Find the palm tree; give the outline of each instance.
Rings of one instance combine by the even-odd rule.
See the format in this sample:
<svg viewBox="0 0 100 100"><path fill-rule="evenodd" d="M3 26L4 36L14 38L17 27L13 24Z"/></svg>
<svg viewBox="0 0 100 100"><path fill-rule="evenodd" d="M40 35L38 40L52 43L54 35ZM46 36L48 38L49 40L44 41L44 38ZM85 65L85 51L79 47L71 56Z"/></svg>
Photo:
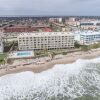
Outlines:
<svg viewBox="0 0 100 100"><path fill-rule="evenodd" d="M53 60L55 56L55 54L56 53L52 52L53 53L49 52L48 55L49 56L51 60Z"/></svg>
<svg viewBox="0 0 100 100"><path fill-rule="evenodd" d="M45 54L48 50L46 49L48 48L45 48L43 50Z"/></svg>

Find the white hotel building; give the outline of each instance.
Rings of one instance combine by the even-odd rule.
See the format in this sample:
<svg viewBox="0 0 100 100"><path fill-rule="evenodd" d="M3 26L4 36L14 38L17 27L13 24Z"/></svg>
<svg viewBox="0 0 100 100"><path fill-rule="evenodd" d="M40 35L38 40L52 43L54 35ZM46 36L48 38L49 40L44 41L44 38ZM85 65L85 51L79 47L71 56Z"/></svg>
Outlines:
<svg viewBox="0 0 100 100"><path fill-rule="evenodd" d="M18 37L18 44L19 50L35 50L50 49L55 49L70 48L74 48L74 34L66 32L44 32L40 33L21 33Z"/></svg>
<svg viewBox="0 0 100 100"><path fill-rule="evenodd" d="M3 53L4 47L2 38L0 36L0 53Z"/></svg>
<svg viewBox="0 0 100 100"><path fill-rule="evenodd" d="M100 30L99 32L95 32L87 31L88 32L84 32L80 33L80 40L81 44L90 45L88 44L93 44L99 42L100 42Z"/></svg>

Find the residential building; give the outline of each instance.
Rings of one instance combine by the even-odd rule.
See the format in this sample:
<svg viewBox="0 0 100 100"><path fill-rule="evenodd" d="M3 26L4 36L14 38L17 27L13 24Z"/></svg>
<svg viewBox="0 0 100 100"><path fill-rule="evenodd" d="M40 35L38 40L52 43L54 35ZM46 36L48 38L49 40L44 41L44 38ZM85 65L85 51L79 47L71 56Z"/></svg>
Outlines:
<svg viewBox="0 0 100 100"><path fill-rule="evenodd" d="M2 38L0 36L0 53L3 53L4 47Z"/></svg>
<svg viewBox="0 0 100 100"><path fill-rule="evenodd" d="M53 22L62 23L63 22L63 18L49 18L49 22Z"/></svg>
<svg viewBox="0 0 100 100"><path fill-rule="evenodd" d="M91 30L100 29L100 21L85 21L87 22L83 21L83 23L81 20L80 25L81 30L82 29Z"/></svg>
<svg viewBox="0 0 100 100"><path fill-rule="evenodd" d="M80 26L80 22L78 21L69 21L69 20L65 22L67 24L65 25L74 26Z"/></svg>
<svg viewBox="0 0 100 100"><path fill-rule="evenodd" d="M82 32L80 35L80 40L81 44L87 44L85 45L93 44L99 42L100 42L100 31L98 32L92 32L88 31L86 32Z"/></svg>
<svg viewBox="0 0 100 100"><path fill-rule="evenodd" d="M20 33L18 32L14 32L12 33L2 33L3 38L2 36L4 42L10 42L17 41L17 38Z"/></svg>
<svg viewBox="0 0 100 100"><path fill-rule="evenodd" d="M74 17L70 17L70 18L65 20L65 24L71 26L75 26L75 27L80 25L80 21L78 20L76 20L78 19Z"/></svg>
<svg viewBox="0 0 100 100"><path fill-rule="evenodd" d="M19 50L35 50L50 49L55 49L70 48L74 48L74 34L66 32L45 32L39 33L40 32L36 33L21 33L18 37L18 46Z"/></svg>

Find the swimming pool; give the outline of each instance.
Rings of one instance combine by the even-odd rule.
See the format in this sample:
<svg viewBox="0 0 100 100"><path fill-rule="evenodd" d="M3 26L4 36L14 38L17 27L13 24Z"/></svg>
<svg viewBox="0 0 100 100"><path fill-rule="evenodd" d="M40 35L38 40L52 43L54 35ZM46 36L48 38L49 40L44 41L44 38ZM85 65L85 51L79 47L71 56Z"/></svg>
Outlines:
<svg viewBox="0 0 100 100"><path fill-rule="evenodd" d="M14 52L10 54L9 53L9 58L15 58L13 59L20 58L27 58L34 57L34 51L17 51L15 52Z"/></svg>
<svg viewBox="0 0 100 100"><path fill-rule="evenodd" d="M16 56L19 57L29 57L34 56L34 55L33 51L21 51L17 52Z"/></svg>
<svg viewBox="0 0 100 100"><path fill-rule="evenodd" d="M19 52L18 51L17 56L28 56L32 54L29 52Z"/></svg>

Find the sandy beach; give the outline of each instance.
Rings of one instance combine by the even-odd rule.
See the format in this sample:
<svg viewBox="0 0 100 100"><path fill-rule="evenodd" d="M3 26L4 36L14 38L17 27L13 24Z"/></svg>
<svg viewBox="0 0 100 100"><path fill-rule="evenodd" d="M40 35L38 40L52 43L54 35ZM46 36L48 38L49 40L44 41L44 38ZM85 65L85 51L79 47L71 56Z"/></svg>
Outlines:
<svg viewBox="0 0 100 100"><path fill-rule="evenodd" d="M31 65L33 64L22 66L23 65L19 66L15 67L16 68L12 68L8 69L10 68L6 69L0 69L0 76L2 76L8 74L17 73L27 71L31 71L35 73L38 73L49 69L53 67L54 65L59 64L65 64L72 63L79 59L91 59L96 58L100 56L100 49L94 49L86 52L82 52L84 51L78 52L70 53L66 55L62 58L58 59L54 59L48 62L43 63L45 64Z"/></svg>

